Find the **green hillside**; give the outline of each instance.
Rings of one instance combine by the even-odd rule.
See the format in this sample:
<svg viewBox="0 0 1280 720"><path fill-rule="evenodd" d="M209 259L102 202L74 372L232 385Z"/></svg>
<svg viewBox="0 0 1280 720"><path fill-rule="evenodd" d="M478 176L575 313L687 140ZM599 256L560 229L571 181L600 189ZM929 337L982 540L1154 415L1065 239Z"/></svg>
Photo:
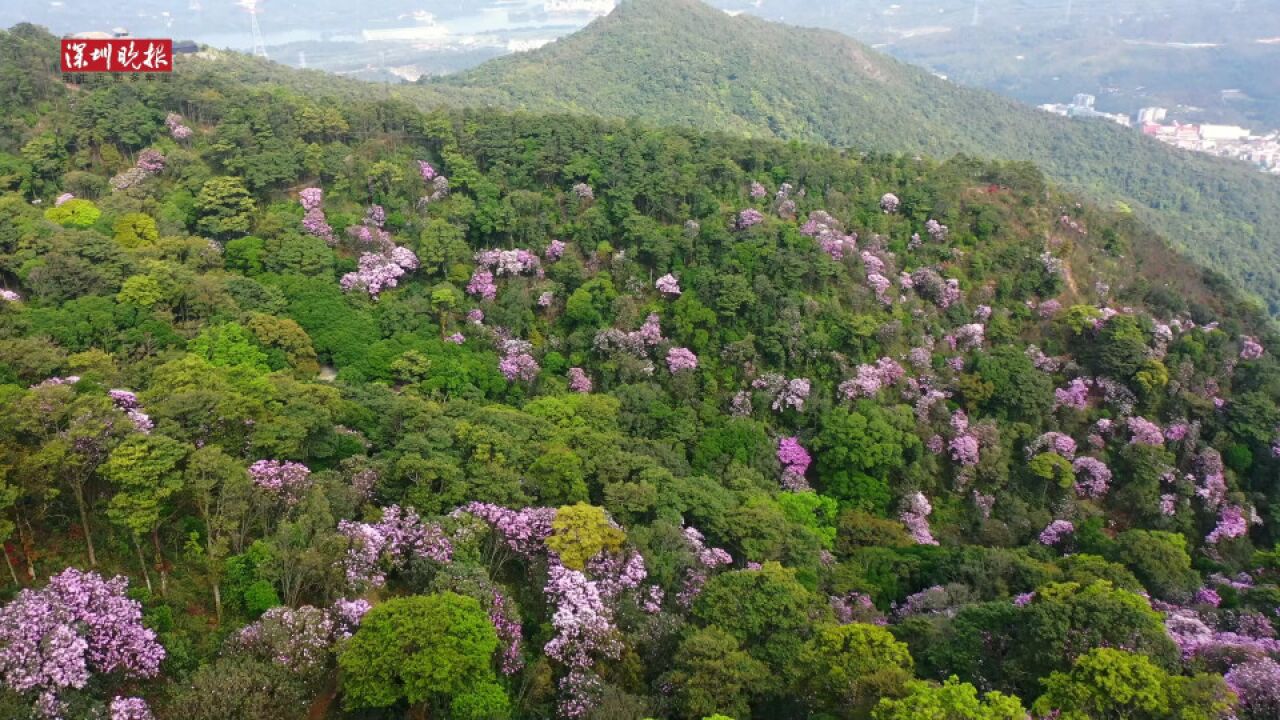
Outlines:
<svg viewBox="0 0 1280 720"><path fill-rule="evenodd" d="M584 30L533 52L497 59L460 75L424 82L425 93L417 101L492 105L505 108L582 112L765 136L825 142L854 149L947 156L956 153L1034 161L1056 180L1102 202L1123 202L1200 260L1222 270L1264 299L1273 313L1280 312L1280 180L1264 176L1240 164L1174 151L1122 127L1057 118L987 92L955 86L834 32L789 27L746 16L731 17L696 0L631 0Z"/></svg>

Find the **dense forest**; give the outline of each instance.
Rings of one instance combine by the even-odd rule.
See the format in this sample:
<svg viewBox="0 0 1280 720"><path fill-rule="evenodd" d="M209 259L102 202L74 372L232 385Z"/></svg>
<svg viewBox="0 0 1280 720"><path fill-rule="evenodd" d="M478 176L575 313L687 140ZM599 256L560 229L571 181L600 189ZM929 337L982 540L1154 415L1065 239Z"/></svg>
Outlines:
<svg viewBox="0 0 1280 720"><path fill-rule="evenodd" d="M1097 208L1051 186L1033 165L956 157L944 162L571 116L418 108L398 99L345 101L204 71L156 81L92 77L70 86L51 71L56 45L42 29L22 25L0 34L0 530L6 563L0 620L0 717L216 720L358 718L870 718L874 720L1088 718L1263 720L1280 711L1280 487L1280 342L1267 317L1216 274L1194 267L1129 215Z"/></svg>

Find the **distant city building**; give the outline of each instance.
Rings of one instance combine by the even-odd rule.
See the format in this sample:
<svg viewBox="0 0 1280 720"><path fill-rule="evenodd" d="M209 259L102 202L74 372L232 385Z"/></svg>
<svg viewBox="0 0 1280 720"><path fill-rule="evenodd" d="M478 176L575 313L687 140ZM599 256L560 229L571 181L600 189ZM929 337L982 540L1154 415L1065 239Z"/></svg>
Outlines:
<svg viewBox="0 0 1280 720"><path fill-rule="evenodd" d="M1161 123L1167 118L1167 108L1155 107L1148 107L1140 110L1138 114L1138 122L1144 125L1150 123Z"/></svg>
<svg viewBox="0 0 1280 720"><path fill-rule="evenodd" d="M1096 99L1093 95L1081 93L1075 95L1072 102L1073 105L1082 108L1093 109Z"/></svg>
<svg viewBox="0 0 1280 720"><path fill-rule="evenodd" d="M1210 141L1236 141L1241 140L1250 136L1250 131L1244 128L1236 126L1218 125L1200 125L1200 134L1202 139Z"/></svg>

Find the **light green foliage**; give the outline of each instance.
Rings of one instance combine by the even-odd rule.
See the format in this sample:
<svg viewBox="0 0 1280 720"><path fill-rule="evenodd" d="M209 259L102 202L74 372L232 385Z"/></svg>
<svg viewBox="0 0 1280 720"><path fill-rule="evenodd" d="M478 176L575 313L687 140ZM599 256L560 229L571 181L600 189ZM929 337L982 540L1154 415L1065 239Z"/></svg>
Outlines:
<svg viewBox="0 0 1280 720"><path fill-rule="evenodd" d="M122 215L115 223L113 227L113 237L115 242L126 248L133 249L153 245L159 240L159 234L155 220L147 214L134 212Z"/></svg>
<svg viewBox="0 0 1280 720"><path fill-rule="evenodd" d="M766 562L761 569L729 572L713 578L698 597L693 606L694 616L708 624L714 624L738 639L752 656L766 663L774 673L791 671L795 669L803 645L811 629L810 613L817 607L814 595L797 581L795 571L773 562Z"/></svg>
<svg viewBox="0 0 1280 720"><path fill-rule="evenodd" d="M497 683L490 659L498 645L497 634L477 600L448 592L432 595L395 598L375 606L364 618L357 633L339 649L338 661L345 704L350 709L390 707L401 701L431 709L431 715L448 706L463 712L453 716L475 720L506 717L508 700Z"/></svg>
<svg viewBox="0 0 1280 720"><path fill-rule="evenodd" d="M696 631L683 640L676 652L673 663L674 669L666 675L666 680L676 688L675 700L683 717L709 716L721 710L743 720L751 718L750 700L763 694L776 683L766 666L742 650L739 640L719 627L713 625Z"/></svg>
<svg viewBox="0 0 1280 720"><path fill-rule="evenodd" d="M836 535L836 519L839 506L834 499L814 492L787 492L779 495L777 501L789 521L802 525L814 531L820 537L825 548L833 549Z"/></svg>
<svg viewBox="0 0 1280 720"><path fill-rule="evenodd" d="M1045 681L1046 692L1033 704L1033 712L1046 715L1056 710L1064 720L1093 720L1097 718L1123 718L1133 720L1163 720L1171 718L1190 720L1224 720L1230 716L1234 700L1220 676L1199 676L1192 678L1173 676L1144 656L1110 648L1098 648L1080 657L1069 672L1054 672Z"/></svg>
<svg viewBox="0 0 1280 720"><path fill-rule="evenodd" d="M68 228L87 228L93 226L101 215L101 212L95 204L87 200L79 199L72 199L59 206L48 208L44 214L46 219Z"/></svg>
<svg viewBox="0 0 1280 720"><path fill-rule="evenodd" d="M191 449L181 443L159 434L132 435L112 451L99 472L117 489L110 502L107 513L110 519L137 537L149 532L159 524L168 500L182 488L181 463Z"/></svg>
<svg viewBox="0 0 1280 720"><path fill-rule="evenodd" d="M575 505L560 507L552 524L552 534L546 539L547 547L557 553L565 567L581 571L590 559L602 551L615 552L621 548L626 538L625 533L611 522L603 509L580 502Z"/></svg>
<svg viewBox="0 0 1280 720"><path fill-rule="evenodd" d="M126 279L117 295L117 299L121 302L135 305L141 308L149 309L164 300L166 294L163 287L152 277L145 275L136 275Z"/></svg>
<svg viewBox="0 0 1280 720"><path fill-rule="evenodd" d="M1019 698L993 691L985 693L979 700L977 688L951 675L941 686L926 682L914 681L907 683L907 694L900 699L882 698L872 713L873 720L1025 720L1027 714Z"/></svg>
<svg viewBox="0 0 1280 720"><path fill-rule="evenodd" d="M1074 484L1075 476L1071 462L1054 452L1042 452L1033 457L1028 464L1028 468L1036 477L1064 488L1069 488Z"/></svg>
<svg viewBox="0 0 1280 720"><path fill-rule="evenodd" d="M820 627L803 649L800 659L805 685L815 693L819 707L839 712L846 717L863 716L882 696L897 694L912 675L913 661L905 644L897 641L887 629L874 625L855 623L846 625Z"/></svg>
<svg viewBox="0 0 1280 720"><path fill-rule="evenodd" d="M246 367L265 371L267 367L267 356L254 341L253 335L238 323L228 323L207 328L188 345L188 351L201 357L215 367Z"/></svg>

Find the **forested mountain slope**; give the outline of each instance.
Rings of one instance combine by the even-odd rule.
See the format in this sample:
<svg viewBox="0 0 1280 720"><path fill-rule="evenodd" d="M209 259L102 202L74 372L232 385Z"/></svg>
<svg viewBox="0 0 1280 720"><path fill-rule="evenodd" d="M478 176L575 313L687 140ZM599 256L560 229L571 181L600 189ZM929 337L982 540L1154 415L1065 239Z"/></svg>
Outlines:
<svg viewBox="0 0 1280 720"><path fill-rule="evenodd" d="M1132 218L1097 209L1052 187L1028 164L915 159L599 119L472 110L421 112L400 101L342 101L200 72L157 81L95 79L71 88L50 73L52 37L22 26L0 36L0 189L0 534L8 564L0 624L0 716L180 720L363 718L918 718L941 706L961 718L1086 717L1274 718L1280 644L1276 638L1280 367L1268 319L1173 252Z"/></svg>
<svg viewBox="0 0 1280 720"><path fill-rule="evenodd" d="M1223 270L1265 299L1273 313L1280 312L1280 180L1262 175L1245 165L1173 150L1134 131L1101 122L1081 122L1053 116L984 91L956 86L831 31L794 28L745 16L731 17L696 0L629 0L585 30L535 51L497 59L459 75L422 81L429 92L423 101L588 113L789 139L820 141L857 150L916 153L942 157L957 153L1037 162L1054 179L1105 203L1123 202L1197 258Z"/></svg>

